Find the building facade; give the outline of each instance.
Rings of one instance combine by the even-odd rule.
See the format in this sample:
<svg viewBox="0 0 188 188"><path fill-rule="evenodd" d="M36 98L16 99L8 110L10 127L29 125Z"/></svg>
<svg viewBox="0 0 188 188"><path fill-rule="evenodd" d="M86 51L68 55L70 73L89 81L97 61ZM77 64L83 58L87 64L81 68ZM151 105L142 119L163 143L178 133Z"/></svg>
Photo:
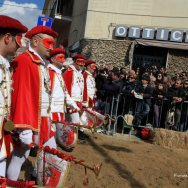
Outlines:
<svg viewBox="0 0 188 188"><path fill-rule="evenodd" d="M188 66L188 21L188 11L187 13L188 4L187 0L134 0L65 0L46 0L45 3L43 13L47 16L54 18L53 27L60 35L58 42L64 41L64 44L68 46L73 50L77 48L90 58L96 60L98 64L104 64L107 66L113 65L117 66L126 66L127 69L132 68L136 69L137 66L142 66L145 70L153 65L167 67L168 72L171 74L175 71L187 70Z"/></svg>

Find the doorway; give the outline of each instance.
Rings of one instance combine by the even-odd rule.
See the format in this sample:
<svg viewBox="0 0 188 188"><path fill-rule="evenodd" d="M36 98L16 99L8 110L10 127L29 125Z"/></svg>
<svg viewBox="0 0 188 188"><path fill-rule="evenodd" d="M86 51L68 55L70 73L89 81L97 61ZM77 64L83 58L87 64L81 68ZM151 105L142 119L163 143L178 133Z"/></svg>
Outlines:
<svg viewBox="0 0 188 188"><path fill-rule="evenodd" d="M132 67L131 67L133 70L138 71L139 69L139 77L145 72L153 72L156 67L158 71L161 67L165 67L166 69L166 65L168 49L164 48L155 47L147 46L137 45L134 50L133 60Z"/></svg>

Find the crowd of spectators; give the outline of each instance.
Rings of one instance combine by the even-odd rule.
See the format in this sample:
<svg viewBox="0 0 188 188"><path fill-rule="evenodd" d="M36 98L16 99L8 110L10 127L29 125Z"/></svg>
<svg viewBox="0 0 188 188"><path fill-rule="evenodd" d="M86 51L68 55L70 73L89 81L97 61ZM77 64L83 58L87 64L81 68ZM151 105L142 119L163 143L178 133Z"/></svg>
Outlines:
<svg viewBox="0 0 188 188"><path fill-rule="evenodd" d="M144 118L150 113L152 114L152 123L154 127L158 128L164 126L164 127L179 131L183 131L187 130L187 103L185 106L185 101L188 101L188 76L187 72L183 71L179 73L175 72L173 76L168 75L164 67L151 66L150 69L141 72L139 67L135 70L131 70L127 71L124 67L120 68L114 67L107 68L101 67L96 71L96 75L95 77L96 81L97 95L97 108L104 108L105 100L110 100L107 104L111 105L112 100L111 102L110 98L119 96L119 94L128 96L123 108L128 108L127 113L132 113L134 116L133 125L138 126L142 124ZM161 121L162 117L164 121L164 125L161 125ZM164 102L165 100L165 108L162 109L162 105L164 108Z"/></svg>

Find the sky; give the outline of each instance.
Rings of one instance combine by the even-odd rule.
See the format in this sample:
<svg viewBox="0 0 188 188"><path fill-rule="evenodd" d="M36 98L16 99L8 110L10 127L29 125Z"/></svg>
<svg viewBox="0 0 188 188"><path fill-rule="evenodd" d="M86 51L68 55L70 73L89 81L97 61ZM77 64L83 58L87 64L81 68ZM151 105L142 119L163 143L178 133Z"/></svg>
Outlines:
<svg viewBox="0 0 188 188"><path fill-rule="evenodd" d="M42 11L45 0L0 0L0 14L2 15L6 15L17 19L25 25L30 29L35 26L37 25L38 16L42 15ZM24 8L24 7L28 7L29 8Z"/></svg>

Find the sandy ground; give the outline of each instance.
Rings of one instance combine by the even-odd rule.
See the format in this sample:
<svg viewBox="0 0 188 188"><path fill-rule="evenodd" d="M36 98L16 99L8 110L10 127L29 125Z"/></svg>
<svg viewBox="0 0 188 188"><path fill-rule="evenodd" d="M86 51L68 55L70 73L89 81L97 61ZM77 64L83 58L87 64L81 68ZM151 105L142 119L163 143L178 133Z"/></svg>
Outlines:
<svg viewBox="0 0 188 188"><path fill-rule="evenodd" d="M137 140L133 136L131 139L127 136L109 136L101 134L91 134L89 138L85 141L79 142L76 148L70 153L79 159L83 159L91 166L95 164L103 163L101 171L97 179L93 172L87 169L87 175L89 179L89 183L86 187L82 184L85 177L85 169L79 165L72 163L69 174L66 181L66 187L73 185L77 188L81 188L85 187L92 188L159 188L171 188L175 187L186 188L188 187L188 150L163 148L163 147ZM26 163L24 168L26 168L28 173L32 168L32 163L29 161L34 159L30 157L30 160ZM20 177L24 177L24 171Z"/></svg>

